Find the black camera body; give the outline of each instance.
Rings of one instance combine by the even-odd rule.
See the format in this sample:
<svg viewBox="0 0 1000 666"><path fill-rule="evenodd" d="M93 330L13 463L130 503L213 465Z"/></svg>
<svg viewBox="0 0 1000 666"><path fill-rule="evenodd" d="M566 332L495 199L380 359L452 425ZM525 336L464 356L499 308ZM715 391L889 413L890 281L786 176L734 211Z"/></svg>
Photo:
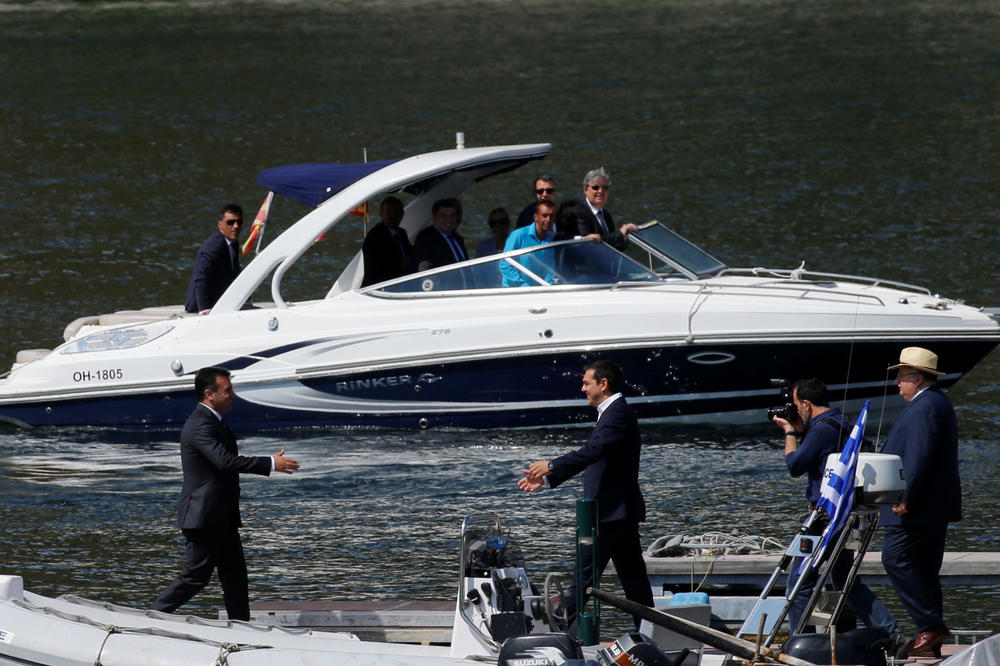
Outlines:
<svg viewBox="0 0 1000 666"><path fill-rule="evenodd" d="M798 412L795 404L790 402L780 406L769 407L767 410L767 417L770 422L776 416L790 422L794 421L798 416Z"/></svg>
<svg viewBox="0 0 1000 666"><path fill-rule="evenodd" d="M784 405L769 407L767 410L767 418L770 422L776 416L787 421L791 422L798 419L798 411L792 399L789 379L771 379L771 386L780 387Z"/></svg>

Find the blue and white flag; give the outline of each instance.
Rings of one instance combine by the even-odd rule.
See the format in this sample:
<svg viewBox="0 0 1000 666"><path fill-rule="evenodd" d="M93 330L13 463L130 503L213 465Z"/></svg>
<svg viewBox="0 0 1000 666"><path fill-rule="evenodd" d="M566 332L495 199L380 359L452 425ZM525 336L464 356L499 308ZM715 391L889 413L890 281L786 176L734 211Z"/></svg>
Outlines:
<svg viewBox="0 0 1000 666"><path fill-rule="evenodd" d="M827 480L821 491L817 507L825 511L830 516L830 521L823 532L821 542L810 563L814 569L821 561L826 547L847 521L853 506L856 470L861 443L863 439L870 404L870 400L865 403L848 440L833 467L828 470Z"/></svg>

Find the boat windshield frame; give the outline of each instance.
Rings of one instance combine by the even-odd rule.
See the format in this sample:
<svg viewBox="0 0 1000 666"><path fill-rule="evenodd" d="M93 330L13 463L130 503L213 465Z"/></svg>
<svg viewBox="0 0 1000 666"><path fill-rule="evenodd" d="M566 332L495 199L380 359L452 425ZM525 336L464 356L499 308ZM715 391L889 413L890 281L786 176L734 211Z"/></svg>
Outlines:
<svg viewBox="0 0 1000 666"><path fill-rule="evenodd" d="M715 277L728 268L725 264L698 246L684 238L658 221L654 220L638 226L638 231L628 233L628 239L642 250L664 262L676 271L693 280Z"/></svg>
<svg viewBox="0 0 1000 666"><path fill-rule="evenodd" d="M515 293L542 288L551 289L612 288L628 285L662 284L663 278L639 262L604 243L596 243L591 239L579 238L551 242L469 260L407 275L357 290L368 295L393 298L426 295L510 292ZM603 273L594 271L594 265L609 261L617 268ZM568 268L565 262L573 260L583 262ZM582 265L593 271L586 274L577 270ZM567 271L574 271L569 278Z"/></svg>

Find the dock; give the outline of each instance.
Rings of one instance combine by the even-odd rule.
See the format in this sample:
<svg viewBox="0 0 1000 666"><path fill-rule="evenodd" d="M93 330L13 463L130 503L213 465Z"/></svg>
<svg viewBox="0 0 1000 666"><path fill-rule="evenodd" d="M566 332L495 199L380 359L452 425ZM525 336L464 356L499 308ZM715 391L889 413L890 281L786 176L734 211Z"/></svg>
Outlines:
<svg viewBox="0 0 1000 666"><path fill-rule="evenodd" d="M390 601L260 601L251 603L251 620L262 624L353 633L364 640L412 643L445 644L450 642L456 602L451 600ZM705 555L645 559L654 597L699 588L710 593L714 618L725 624L742 622L757 595L778 565L781 555ZM947 552L940 572L943 585L1000 585L1000 552ZM869 552L862 563L861 574L868 584L890 584L881 563L881 552ZM613 576L613 568L610 564L604 576L609 582Z"/></svg>
<svg viewBox="0 0 1000 666"><path fill-rule="evenodd" d="M730 555L710 556L701 555L674 557L646 557L648 575L655 594L660 591L688 591L699 586L711 590L762 589L781 559L781 555ZM1000 585L1000 552L945 552L940 577L943 585ZM867 584L890 585L881 562L881 552L870 552L865 555L859 572Z"/></svg>

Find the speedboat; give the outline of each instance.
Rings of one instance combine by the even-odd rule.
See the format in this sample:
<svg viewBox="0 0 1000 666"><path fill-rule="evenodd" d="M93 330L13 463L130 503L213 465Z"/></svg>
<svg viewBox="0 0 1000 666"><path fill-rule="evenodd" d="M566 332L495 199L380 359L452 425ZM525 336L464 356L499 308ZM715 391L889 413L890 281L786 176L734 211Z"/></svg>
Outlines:
<svg viewBox="0 0 1000 666"><path fill-rule="evenodd" d="M449 149L378 163L293 165L263 171L258 180L269 190L315 207L259 251L206 316L185 315L179 305L80 318L66 329L64 343L50 350L24 350L0 385L0 420L22 425L163 429L178 428L191 410L194 372L208 365L229 368L239 397L229 419L241 431L310 426L473 427L527 427L582 422L594 416L578 395L583 364L605 357L620 364L627 380L625 394L641 419L692 423L762 423L766 408L782 400L782 386L804 376L818 376L849 403L884 396L891 382L886 369L907 345L933 348L947 373L940 382L950 387L1000 343L996 314L936 295L927 288L875 279L794 269L732 268L661 224L651 221L632 234L625 253L587 239L569 239L427 270L361 288L364 258L358 251L321 300L285 300L281 287L286 273L333 226L356 218L350 212L391 192L409 198L402 224L412 240L430 221L434 201L459 195L477 182L548 156L551 144ZM268 279L272 302L243 307Z"/></svg>
<svg viewBox="0 0 1000 666"><path fill-rule="evenodd" d="M451 645L412 645L359 640L356 635L163 613L90 600L72 595L51 598L25 591L21 576L0 574L0 664L79 666L96 664L127 666L207 664L305 666L379 666L383 664L497 664L501 666L598 666L616 663L645 663L654 666L699 666L703 650L661 648L651 637L657 625L647 624L645 633L627 633L607 645L585 645L556 625L561 594L554 585L551 595L530 584L519 547L495 517L467 517L462 525L460 573ZM687 632L712 632L709 628L671 615L665 619ZM726 646L748 649L734 638L712 636ZM663 613L653 613L653 619L664 621Z"/></svg>

